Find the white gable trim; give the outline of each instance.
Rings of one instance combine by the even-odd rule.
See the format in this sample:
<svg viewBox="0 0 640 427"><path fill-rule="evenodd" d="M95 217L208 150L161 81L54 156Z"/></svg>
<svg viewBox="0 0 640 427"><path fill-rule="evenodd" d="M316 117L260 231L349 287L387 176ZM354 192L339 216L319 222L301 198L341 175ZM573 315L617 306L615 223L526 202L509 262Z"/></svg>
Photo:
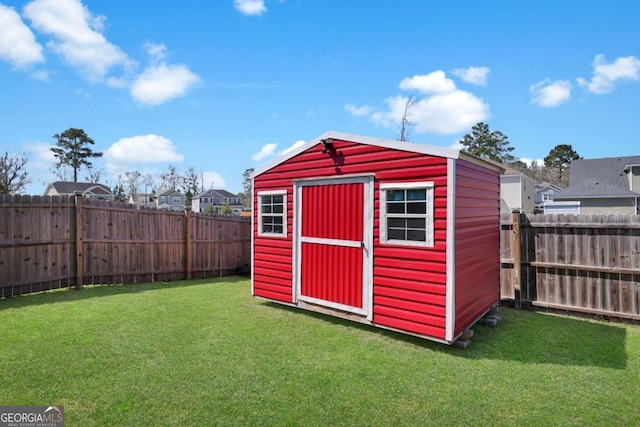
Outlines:
<svg viewBox="0 0 640 427"><path fill-rule="evenodd" d="M251 174L251 179L262 174L293 157L320 143L323 140L328 138L353 142L368 145L383 147L396 150L412 152L446 158L457 159L463 155L459 150L400 141L358 135L333 131L328 131L290 152L257 169Z"/></svg>

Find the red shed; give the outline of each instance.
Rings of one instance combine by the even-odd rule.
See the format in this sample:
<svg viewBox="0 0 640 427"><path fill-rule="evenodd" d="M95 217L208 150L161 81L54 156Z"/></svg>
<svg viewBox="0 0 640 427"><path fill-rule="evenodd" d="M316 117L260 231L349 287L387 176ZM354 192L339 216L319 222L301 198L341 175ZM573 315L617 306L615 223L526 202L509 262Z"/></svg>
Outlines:
<svg viewBox="0 0 640 427"><path fill-rule="evenodd" d="M499 168L457 150L334 132L328 132L253 173L252 295L272 301L328 314L449 344L454 341L498 302L500 281L500 207Z"/></svg>

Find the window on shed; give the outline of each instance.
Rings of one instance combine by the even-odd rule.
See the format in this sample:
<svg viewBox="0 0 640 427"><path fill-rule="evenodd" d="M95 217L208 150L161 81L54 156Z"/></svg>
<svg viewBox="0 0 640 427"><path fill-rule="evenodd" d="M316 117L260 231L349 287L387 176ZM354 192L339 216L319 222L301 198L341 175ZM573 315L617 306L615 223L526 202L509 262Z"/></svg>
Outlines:
<svg viewBox="0 0 640 427"><path fill-rule="evenodd" d="M270 236L286 237L286 231L287 227L286 220L286 190L277 190L279 191L258 192L258 234Z"/></svg>
<svg viewBox="0 0 640 427"><path fill-rule="evenodd" d="M415 246L433 246L434 235L433 204L433 182L420 182L416 183L380 184L380 216L381 220L380 233L381 243L396 244Z"/></svg>
<svg viewBox="0 0 640 427"><path fill-rule="evenodd" d="M181 203L181 197L179 196L173 196L172 201L173 204L177 204Z"/></svg>

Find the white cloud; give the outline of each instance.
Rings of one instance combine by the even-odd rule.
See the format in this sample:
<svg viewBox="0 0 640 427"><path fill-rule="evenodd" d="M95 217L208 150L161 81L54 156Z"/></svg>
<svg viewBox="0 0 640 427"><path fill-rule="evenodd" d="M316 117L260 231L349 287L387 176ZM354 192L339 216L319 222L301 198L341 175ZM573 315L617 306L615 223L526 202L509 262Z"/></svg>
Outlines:
<svg viewBox="0 0 640 427"><path fill-rule="evenodd" d="M529 90L532 95L532 103L533 103L542 107L551 108L556 107L566 102L570 99L572 86L570 82L565 80L557 80L552 82L549 78L530 86Z"/></svg>
<svg viewBox="0 0 640 427"><path fill-rule="evenodd" d="M19 69L27 67L34 64L44 62L44 57L42 51L42 47L37 43L34 35L28 27L24 23L16 11L12 8L0 4L0 60L4 60L12 64L12 66Z"/></svg>
<svg viewBox="0 0 640 427"><path fill-rule="evenodd" d="M448 148L455 150L462 150L464 147L460 141L461 140L456 140L458 141L453 142Z"/></svg>
<svg viewBox="0 0 640 427"><path fill-rule="evenodd" d="M167 55L167 49L165 44L161 43L148 42L143 45L143 48L146 52L151 58L152 62L158 62L166 59Z"/></svg>
<svg viewBox="0 0 640 427"><path fill-rule="evenodd" d="M29 161L28 165L30 170L45 171L49 170L55 162L54 154L51 150L52 146L46 143L34 142L24 142L21 146L24 151L29 154Z"/></svg>
<svg viewBox="0 0 640 427"><path fill-rule="evenodd" d="M278 143L268 143L263 146L259 152L252 155L252 160L258 162L259 162L265 159L274 155L276 151Z"/></svg>
<svg viewBox="0 0 640 427"><path fill-rule="evenodd" d="M104 156L107 161L112 164L111 167L115 164L139 164L169 162L180 162L184 160L184 156L176 152L176 148L170 140L164 137L152 134L122 138L104 151Z"/></svg>
<svg viewBox="0 0 640 427"><path fill-rule="evenodd" d="M46 46L61 56L69 63L79 69L80 73L92 81L98 81L104 77L112 67L120 65L126 66L129 61L126 54L119 48L107 41L102 32L104 28L104 16L93 16L80 0L35 0L24 6L24 14L32 23L35 29L54 38Z"/></svg>
<svg viewBox="0 0 640 427"><path fill-rule="evenodd" d="M486 119L489 112L489 106L480 99L468 92L460 90L456 90L450 93L436 95L419 100L412 106L410 119L415 125L415 132L420 133L447 134L457 133L467 130L477 123ZM374 122L385 127L398 127L402 120L406 103L408 98L400 95L386 99L387 111L373 113L371 117Z"/></svg>
<svg viewBox="0 0 640 427"><path fill-rule="evenodd" d="M366 105L359 107L358 107L353 104L347 104L344 106L344 110L350 113L354 116L360 117L365 116L367 116L373 113L374 109L373 107Z"/></svg>
<svg viewBox="0 0 640 427"><path fill-rule="evenodd" d="M147 105L158 105L178 97L184 96L191 87L200 82L200 77L192 72L184 65L168 65L163 63L159 65L153 65L144 70L144 72L138 76L131 86L130 93L133 98L139 103Z"/></svg>
<svg viewBox="0 0 640 427"><path fill-rule="evenodd" d="M205 189L214 188L225 188L227 184L225 180L219 173L215 172L202 172L203 182L203 186Z"/></svg>
<svg viewBox="0 0 640 427"><path fill-rule="evenodd" d="M299 140L295 142L292 145L285 149L279 152L278 151L278 156L282 156L288 154L293 151L302 146L306 143L304 140Z"/></svg>
<svg viewBox="0 0 640 427"><path fill-rule="evenodd" d="M264 0L234 0L234 6L237 10L243 14L248 15L260 15L268 11L264 4Z"/></svg>
<svg viewBox="0 0 640 427"><path fill-rule="evenodd" d="M615 83L620 80L631 80L636 81L640 80L640 59L634 56L622 57L617 58L614 62L607 63L603 54L595 55L593 63L593 75L591 81L581 78L577 79L578 84L589 92L597 94L605 94L613 91Z"/></svg>
<svg viewBox="0 0 640 427"><path fill-rule="evenodd" d="M456 86L454 82L446 77L445 73L441 69L425 75L414 75L413 77L404 79L399 83L399 88L403 90L416 90L423 93L430 94L436 94L449 93L456 90Z"/></svg>
<svg viewBox="0 0 640 427"><path fill-rule="evenodd" d="M52 145L46 143L35 141L25 141L21 143L21 151L27 154L28 158L28 171L32 184L27 190L33 194L42 193L41 185L46 185L59 179L53 172L53 169L56 161L52 151L51 152ZM35 192L33 188L39 188Z"/></svg>
<svg viewBox="0 0 640 427"><path fill-rule="evenodd" d="M456 69L452 71L453 74L459 77L464 81L475 85L484 86L486 85L488 76L491 70L487 67L477 67L471 66L471 67L460 69Z"/></svg>
<svg viewBox="0 0 640 427"><path fill-rule="evenodd" d="M468 130L475 124L489 117L489 105L472 93L458 89L453 81L449 79L443 71L439 70L425 75L417 75L401 80L399 87L404 90L416 90L427 94L424 98L413 97L413 104L409 111L409 119L414 125L413 129L416 133L453 134ZM375 123L381 126L392 128L400 126L410 97L399 94L385 99L386 109L377 110L370 106L357 107L352 104L345 105L344 109L351 114L358 116L367 116Z"/></svg>

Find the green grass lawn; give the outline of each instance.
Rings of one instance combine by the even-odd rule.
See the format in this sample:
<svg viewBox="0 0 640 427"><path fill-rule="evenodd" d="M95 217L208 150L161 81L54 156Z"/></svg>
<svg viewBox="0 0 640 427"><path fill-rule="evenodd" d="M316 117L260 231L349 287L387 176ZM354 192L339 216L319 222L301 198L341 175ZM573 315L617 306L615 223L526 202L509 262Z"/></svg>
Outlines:
<svg viewBox="0 0 640 427"><path fill-rule="evenodd" d="M251 298L249 282L239 277L214 280L117 286L89 287L82 291L66 290L0 300L0 405L64 405L66 426L346 425L412 426L429 425L491 426L547 426L629 426L640 425L640 327L502 308L502 320L496 330L477 324L470 348L463 350L325 316L296 310Z"/></svg>

